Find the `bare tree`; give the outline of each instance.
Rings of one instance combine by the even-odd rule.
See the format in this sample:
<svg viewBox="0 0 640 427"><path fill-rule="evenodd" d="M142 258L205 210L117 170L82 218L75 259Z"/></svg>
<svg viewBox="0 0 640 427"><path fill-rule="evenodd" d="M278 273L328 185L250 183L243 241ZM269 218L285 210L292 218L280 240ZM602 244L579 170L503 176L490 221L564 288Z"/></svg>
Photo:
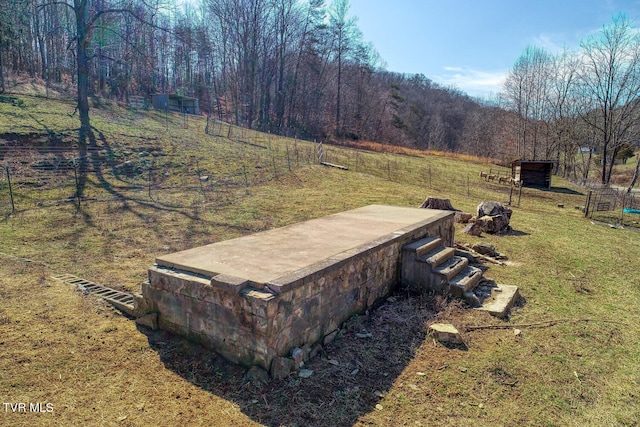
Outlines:
<svg viewBox="0 0 640 427"><path fill-rule="evenodd" d="M640 152L637 156L637 160L636 165L634 169L634 173L626 192L630 193L635 185L640 175Z"/></svg>
<svg viewBox="0 0 640 427"><path fill-rule="evenodd" d="M329 11L329 26L332 36L332 44L336 62L337 83L336 90L335 119L335 132L337 136L343 133L341 126L341 103L343 64L347 61L347 56L353 48L355 43L360 37L360 33L356 25L356 19L353 17L348 17L349 7L350 9L349 0L334 0Z"/></svg>
<svg viewBox="0 0 640 427"><path fill-rule="evenodd" d="M626 16L620 15L614 19L612 24L604 27L598 35L590 37L581 44L584 61L580 77L582 93L586 102L582 109L582 118L597 134L602 154L601 168L601 183L605 185L609 184L616 155L623 143L629 142L630 130L640 117L640 36Z"/></svg>
<svg viewBox="0 0 640 427"><path fill-rule="evenodd" d="M44 10L45 8L61 6L69 9L73 12L75 20L75 44L77 84L77 108L80 120L79 141L82 146L86 143L86 138L91 130L89 114L89 86L91 75L90 62L96 55L95 51L91 52L91 45L95 29L99 22L108 16L116 14L121 15L127 15L139 21L145 21L141 14L143 8L135 8L131 2L117 0L111 3L105 0L67 0L61 0L38 4L37 11ZM151 4L144 4L145 7L150 8Z"/></svg>
<svg viewBox="0 0 640 427"><path fill-rule="evenodd" d="M549 142L545 149L545 157L549 159L556 158L558 169L562 164L562 172L564 177L569 177L569 173L573 173L575 179L575 158L581 143L578 133L578 122L579 118L578 109L578 95L576 82L579 60L576 55L566 49L564 52L554 57L552 61L550 84L547 93L547 100L548 110L547 121L549 128Z"/></svg>
<svg viewBox="0 0 640 427"><path fill-rule="evenodd" d="M539 155L541 142L543 142L546 136L543 132L546 117L551 65L551 56L541 48L533 46L528 46L517 60L510 72L505 84L506 96L510 100L513 110L518 116L517 139L517 157L536 159Z"/></svg>

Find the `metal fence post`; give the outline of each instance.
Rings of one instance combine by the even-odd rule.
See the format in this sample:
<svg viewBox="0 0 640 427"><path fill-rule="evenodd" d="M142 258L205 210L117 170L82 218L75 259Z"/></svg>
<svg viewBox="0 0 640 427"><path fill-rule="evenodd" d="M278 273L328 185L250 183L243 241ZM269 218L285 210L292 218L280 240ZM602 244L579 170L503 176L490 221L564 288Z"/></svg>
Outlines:
<svg viewBox="0 0 640 427"><path fill-rule="evenodd" d="M584 218L589 217L589 214L590 204L592 196L592 190L588 190L586 199L584 213Z"/></svg>
<svg viewBox="0 0 640 427"><path fill-rule="evenodd" d="M200 187L200 190L203 196L205 202L207 201L207 197L204 186L203 185L203 178L201 170L199 166L199 161L197 155L195 158L197 171L198 179Z"/></svg>

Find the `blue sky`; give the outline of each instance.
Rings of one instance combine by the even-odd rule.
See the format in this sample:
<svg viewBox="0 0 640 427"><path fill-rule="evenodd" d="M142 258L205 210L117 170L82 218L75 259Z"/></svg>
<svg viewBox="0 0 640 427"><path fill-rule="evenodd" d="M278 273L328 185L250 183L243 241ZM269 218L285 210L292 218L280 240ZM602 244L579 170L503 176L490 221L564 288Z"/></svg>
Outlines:
<svg viewBox="0 0 640 427"><path fill-rule="evenodd" d="M634 22L636 27L640 26L640 0L350 0L350 15L358 17L357 26L362 31L364 41L372 43L386 64L387 70L411 74L421 73L432 80L444 85L457 87L472 96L489 97L496 95L504 78L515 61L528 44L540 46L553 53L561 51L564 46L573 50L578 50L580 40L591 34L596 33L618 13L623 12Z"/></svg>

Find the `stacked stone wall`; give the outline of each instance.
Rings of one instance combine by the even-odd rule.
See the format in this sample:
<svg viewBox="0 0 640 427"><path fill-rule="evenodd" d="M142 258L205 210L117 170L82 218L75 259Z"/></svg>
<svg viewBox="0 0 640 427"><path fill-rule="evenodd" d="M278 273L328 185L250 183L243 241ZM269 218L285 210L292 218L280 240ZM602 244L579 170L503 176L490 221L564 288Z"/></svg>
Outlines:
<svg viewBox="0 0 640 427"><path fill-rule="evenodd" d="M143 296L152 311L157 312L160 327L197 341L212 349L231 361L247 366L256 365L273 372L272 365L276 359L290 356L293 348L304 348L305 358L310 355L312 346L327 340L350 317L374 306L392 292L399 282L401 247L423 237L440 237L449 244L453 243L453 211L449 217L402 232L397 232L329 258L268 283L253 283L229 276L204 277L189 273L156 266L149 268L149 282L143 286Z"/></svg>

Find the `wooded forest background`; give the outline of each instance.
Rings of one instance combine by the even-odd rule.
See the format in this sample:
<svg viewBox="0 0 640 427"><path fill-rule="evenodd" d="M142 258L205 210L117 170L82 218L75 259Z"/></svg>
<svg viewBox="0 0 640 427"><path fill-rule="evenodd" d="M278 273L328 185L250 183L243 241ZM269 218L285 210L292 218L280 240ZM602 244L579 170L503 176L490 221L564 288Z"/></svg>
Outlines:
<svg viewBox="0 0 640 427"><path fill-rule="evenodd" d="M11 76L27 75L46 84L70 88L77 97L81 131L90 131L88 97L101 97L127 103L131 95L149 97L157 93L174 93L199 98L201 112L217 119L262 131L323 141L368 140L422 149L459 152L509 161L517 158L558 160L557 173L585 183L594 164L600 168L599 182L609 184L615 160L632 157L640 142L640 32L625 15L617 16L598 33L583 39L579 50L554 53L529 45L515 62L501 92L493 99L474 99L456 88L440 86L425 76L387 72L374 46L364 41L346 0L199 0L188 3L165 0L0 0L0 91L8 90Z"/></svg>

